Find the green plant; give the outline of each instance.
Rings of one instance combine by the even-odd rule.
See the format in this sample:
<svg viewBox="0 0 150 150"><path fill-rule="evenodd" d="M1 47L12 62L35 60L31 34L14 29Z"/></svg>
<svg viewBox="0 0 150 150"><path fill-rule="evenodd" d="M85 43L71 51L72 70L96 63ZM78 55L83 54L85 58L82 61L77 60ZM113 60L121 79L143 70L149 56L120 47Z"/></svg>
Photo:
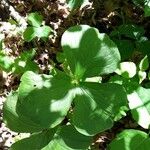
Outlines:
<svg viewBox="0 0 150 150"><path fill-rule="evenodd" d="M30 137L21 140L12 145L11 150L30 149L48 150L52 149L61 150L88 149L92 141L92 136L111 128L113 125L114 121L119 119L124 108L124 107L128 107L126 94L124 89L121 85L114 83L109 83L87 82L86 78L98 77L105 74L113 73L117 68L120 61L120 55L117 47L106 34L99 33L98 30L87 25L78 25L68 29L62 36L61 43L63 51L62 59L64 60L64 73L55 69L54 75L37 74L31 71L25 72L21 78L21 82L17 91L11 93L4 104L3 111L3 118L8 127L12 130L18 132L32 133Z"/></svg>
<svg viewBox="0 0 150 150"><path fill-rule="evenodd" d="M148 134L142 131L132 129L128 129L127 131L127 129L123 131L119 134L117 136L110 144L109 147L110 150L115 150L119 148L117 147L121 147L122 150L131 150L129 149L133 150L137 149L144 150L148 150L150 145L150 139Z"/></svg>
<svg viewBox="0 0 150 150"><path fill-rule="evenodd" d="M145 88L141 86L142 81L146 79L148 75L147 72L147 71L149 67L149 61L147 57L146 55L140 62L137 68L133 62L125 62L121 63L120 67L116 71L117 74L122 75L120 76L116 75L111 77L110 82L115 83L117 83L123 85L123 86L126 91L127 96L129 104L129 108L131 112L133 119L141 126L146 129L149 129L150 123L150 119L149 121L150 115L149 111L150 107L150 103L149 102L150 98L149 94L150 90L149 88ZM127 64L127 68L123 66Z"/></svg>
<svg viewBox="0 0 150 150"><path fill-rule="evenodd" d="M25 72L27 71L31 71L31 70L35 72L38 72L39 69L36 63L32 60L36 52L35 49L33 49L26 51L22 52L19 57L14 59L6 54L5 51L1 51L0 54L0 68L4 69L2 70L6 72L11 72L15 74L21 75Z"/></svg>
<svg viewBox="0 0 150 150"><path fill-rule="evenodd" d="M27 20L29 24L29 25L24 32L23 36L25 41L29 42L35 38L36 37L41 38L43 39L48 38L49 35L52 30L49 26L45 25L42 25L43 20L43 16L36 12L34 13L30 13L28 16Z"/></svg>

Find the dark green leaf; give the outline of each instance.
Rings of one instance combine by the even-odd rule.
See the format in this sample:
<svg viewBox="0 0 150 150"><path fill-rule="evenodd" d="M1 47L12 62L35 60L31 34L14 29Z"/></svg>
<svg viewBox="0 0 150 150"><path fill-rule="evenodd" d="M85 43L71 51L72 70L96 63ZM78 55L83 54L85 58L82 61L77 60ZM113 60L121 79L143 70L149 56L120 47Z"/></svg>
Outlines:
<svg viewBox="0 0 150 150"><path fill-rule="evenodd" d="M134 49L134 45L132 41L126 40L114 40L114 41L118 47L119 51L121 55L121 59L124 60L128 59L132 56Z"/></svg>
<svg viewBox="0 0 150 150"><path fill-rule="evenodd" d="M74 101L75 102L75 106L73 114L73 123L78 131L83 134L86 135L94 135L110 128L113 126L113 120L120 110L121 106L127 106L127 98L124 90L120 85L108 83L107 84L91 83L82 83L80 89L80 90Z"/></svg>
<svg viewBox="0 0 150 150"><path fill-rule="evenodd" d="M120 36L124 36L132 39L138 39L142 36L143 36L145 32L143 27L137 26L138 25L128 24L124 24L126 25L122 25L117 28L119 29L114 30L111 34L111 36L118 36L116 37Z"/></svg>

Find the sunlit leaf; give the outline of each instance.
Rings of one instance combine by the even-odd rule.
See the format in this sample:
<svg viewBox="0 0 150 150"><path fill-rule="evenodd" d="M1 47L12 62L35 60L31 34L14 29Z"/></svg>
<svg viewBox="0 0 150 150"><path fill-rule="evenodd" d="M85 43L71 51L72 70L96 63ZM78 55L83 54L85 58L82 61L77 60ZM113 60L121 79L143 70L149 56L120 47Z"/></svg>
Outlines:
<svg viewBox="0 0 150 150"><path fill-rule="evenodd" d="M150 108L150 89L146 89L142 87L138 86L136 86L134 87L131 83L130 87L129 85L127 91L128 95L129 107L130 107L132 115L135 121L141 126L146 129L148 129L150 125L150 110L149 112Z"/></svg>
<svg viewBox="0 0 150 150"><path fill-rule="evenodd" d="M139 68L142 72L143 71L147 70L149 66L149 61L147 55L140 61Z"/></svg>
<svg viewBox="0 0 150 150"><path fill-rule="evenodd" d="M114 72L117 67L120 60L120 57L119 52L117 47L109 38L106 34L102 34L95 28L93 28L87 25L78 25L80 26L75 26L70 28L66 31L65 32L62 37L61 44L63 48L64 52L65 55L71 70L74 75L75 78L79 80L79 79L83 79L87 77L92 77L97 76L101 74L106 74Z"/></svg>
<svg viewBox="0 0 150 150"><path fill-rule="evenodd" d="M85 5L90 1L88 0L66 0L66 1L68 5L71 10L79 8L84 5Z"/></svg>
<svg viewBox="0 0 150 150"><path fill-rule="evenodd" d="M1 52L0 55L0 69L2 69L7 72L10 72L13 64L14 62L14 60L9 56L8 56L5 54Z"/></svg>
<svg viewBox="0 0 150 150"><path fill-rule="evenodd" d="M40 27L42 23L43 19L43 16L38 13L39 12L33 12L35 13L31 13L29 14L27 19L28 19L29 24L35 27Z"/></svg>
<svg viewBox="0 0 150 150"><path fill-rule="evenodd" d="M115 72L120 75L126 78L131 78L135 76L136 72L136 65L132 62L124 62L120 63L120 64L118 68Z"/></svg>
<svg viewBox="0 0 150 150"><path fill-rule="evenodd" d="M131 129L130 129L122 131L119 135L118 133L117 137L109 144L108 149L111 150L118 150L116 149L121 148L123 150L149 150L150 144L150 139L148 134L142 131Z"/></svg>
<svg viewBox="0 0 150 150"><path fill-rule="evenodd" d="M30 120L44 128L52 128L62 122L62 121L65 117L71 105L74 95L71 83L70 78L65 75L56 77L53 77L49 75L39 75L34 73L30 71L28 71L23 75L21 79L21 83L19 87L19 100L17 104L17 113L21 116L25 116Z"/></svg>

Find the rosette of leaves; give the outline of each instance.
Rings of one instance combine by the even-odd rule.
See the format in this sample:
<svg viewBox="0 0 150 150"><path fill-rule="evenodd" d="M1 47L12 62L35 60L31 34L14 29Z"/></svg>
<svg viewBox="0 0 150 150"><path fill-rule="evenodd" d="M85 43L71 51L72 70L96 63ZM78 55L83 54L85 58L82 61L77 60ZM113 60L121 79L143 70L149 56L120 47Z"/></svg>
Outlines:
<svg viewBox="0 0 150 150"><path fill-rule="evenodd" d="M43 20L43 16L36 12L32 13L31 12L28 16L27 20L29 24L29 25L24 32L23 36L25 41L29 42L35 38L36 37L41 38L43 39L48 38L49 35L52 30L49 26L45 25L42 25Z"/></svg>
<svg viewBox="0 0 150 150"><path fill-rule="evenodd" d="M87 25L78 25L68 29L63 35L61 41L63 52L64 60L67 66L64 72L58 71L56 69L56 74L52 75L39 74L29 71L23 74L18 90L10 95L5 102L3 110L5 122L10 129L17 132L27 132L32 133L31 137L24 139L12 145L12 149L14 150L26 148L30 149L55 150L61 150L88 149L92 139L92 136L111 128L114 122L114 119L119 112L121 108L127 105L127 98L124 90L120 84L110 83L87 82L85 78L90 78L114 72L116 69L120 60L120 55L116 46L109 38L106 34L99 33L98 30Z"/></svg>

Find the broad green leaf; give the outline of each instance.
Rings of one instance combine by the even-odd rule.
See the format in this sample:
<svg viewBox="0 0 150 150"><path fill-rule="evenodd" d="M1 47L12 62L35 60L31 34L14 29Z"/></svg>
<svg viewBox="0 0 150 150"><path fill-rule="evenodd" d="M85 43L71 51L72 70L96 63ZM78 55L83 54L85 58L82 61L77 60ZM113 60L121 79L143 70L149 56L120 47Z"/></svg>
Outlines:
<svg viewBox="0 0 150 150"><path fill-rule="evenodd" d="M43 16L36 12L32 13L29 14L27 19L30 25L36 27L40 27L42 23L43 19Z"/></svg>
<svg viewBox="0 0 150 150"><path fill-rule="evenodd" d="M129 85L127 91L128 95L129 107L130 107L132 115L134 119L139 125L146 129L148 129L150 125L150 89L146 89L142 87L138 86L136 86L134 87L131 83L130 87Z"/></svg>
<svg viewBox="0 0 150 150"><path fill-rule="evenodd" d="M89 2L89 0L67 0L67 3L69 7L71 10L79 8L83 5L87 5L85 4Z"/></svg>
<svg viewBox="0 0 150 150"><path fill-rule="evenodd" d="M113 121L115 117L119 112L121 107L123 106L127 106L127 98L124 89L119 85L111 83L104 84L94 83L81 83L80 88L80 92L77 93L79 94L75 97L74 104L75 102L75 107L73 113L73 124L78 131L83 134L89 136L99 133L111 128L113 125Z"/></svg>
<svg viewBox="0 0 150 150"><path fill-rule="evenodd" d="M24 33L23 34L24 40L28 42L29 42L34 38L36 37L36 32L37 28L35 27L27 27Z"/></svg>
<svg viewBox="0 0 150 150"><path fill-rule="evenodd" d="M12 131L19 132L31 132L31 133L33 132L42 130L42 128L37 124L35 124L32 120L28 120L30 119L24 117L24 119L21 118L16 111L16 107L18 99L18 92L13 92L15 93L11 93L7 98L7 99L4 104L3 109L3 117L4 121L8 128L12 130Z"/></svg>
<svg viewBox="0 0 150 150"><path fill-rule="evenodd" d="M148 134L142 131L131 129L130 129L122 131L119 135L118 133L117 137L109 144L108 149L111 150L118 150L116 149L121 148L121 150L149 150L150 144L150 139Z"/></svg>
<svg viewBox="0 0 150 150"><path fill-rule="evenodd" d="M63 35L62 37L61 44L65 54L67 60L71 70L74 76L77 80L84 79L88 77L92 77L97 76L102 74L106 74L114 72L120 60L120 55L117 47L110 39L106 34L99 33L99 31L95 28L93 28L87 25L78 25L68 29Z"/></svg>
<svg viewBox="0 0 150 150"><path fill-rule="evenodd" d="M59 129L61 130L58 130L54 136L53 140L51 141L50 142L47 147L46 147L41 150L78 150L76 149L81 150L87 150L90 144L91 144L92 138L93 137L88 137L83 135L78 132L70 125L68 126L64 126Z"/></svg>
<svg viewBox="0 0 150 150"><path fill-rule="evenodd" d="M53 130L46 130L40 133L38 133L34 134L27 138L21 140L15 143L11 146L10 150L40 150L44 148L44 147L48 145L48 144L52 139L54 135L55 131L55 129L51 129Z"/></svg>
<svg viewBox="0 0 150 150"><path fill-rule="evenodd" d="M78 132L70 125L66 126L59 127L56 133L54 135L55 129L45 131L41 133L31 135L31 137L23 139L13 144L10 150L31 150L77 150L75 149L82 150L86 150L91 143L92 141L92 137L88 137L83 135Z"/></svg>
<svg viewBox="0 0 150 150"><path fill-rule="evenodd" d="M120 62L119 68L115 71L117 74L122 76L126 78L131 78L135 76L136 72L136 65L132 62L122 62L121 64Z"/></svg>
<svg viewBox="0 0 150 150"><path fill-rule="evenodd" d="M149 67L149 61L147 55L140 61L139 68L142 72L143 71L147 70Z"/></svg>
<svg viewBox="0 0 150 150"><path fill-rule="evenodd" d="M52 30L49 26L41 26L43 27L38 27L36 30L36 36L40 38L45 37L47 38Z"/></svg>
<svg viewBox="0 0 150 150"><path fill-rule="evenodd" d="M36 124L40 125L43 129L48 128L52 128L60 124L65 117L71 105L72 100L74 96L74 92L73 87L71 83L70 78L65 75L55 76L53 77L49 75L39 75L34 73L30 71L28 71L23 75L21 79L21 83L19 87L19 100L17 104L17 111L20 116L22 115L25 116L31 120Z"/></svg>

